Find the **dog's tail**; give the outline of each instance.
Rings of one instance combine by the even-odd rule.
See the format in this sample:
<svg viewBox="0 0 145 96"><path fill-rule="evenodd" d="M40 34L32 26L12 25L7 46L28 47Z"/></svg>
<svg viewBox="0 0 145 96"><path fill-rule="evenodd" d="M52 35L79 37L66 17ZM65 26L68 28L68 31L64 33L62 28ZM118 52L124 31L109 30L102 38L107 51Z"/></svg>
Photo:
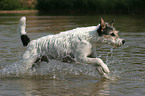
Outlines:
<svg viewBox="0 0 145 96"><path fill-rule="evenodd" d="M25 30L26 26L26 17L24 16L22 17L21 17L19 26L18 31L20 37L22 42L23 46L27 46L30 41L30 39L27 35Z"/></svg>

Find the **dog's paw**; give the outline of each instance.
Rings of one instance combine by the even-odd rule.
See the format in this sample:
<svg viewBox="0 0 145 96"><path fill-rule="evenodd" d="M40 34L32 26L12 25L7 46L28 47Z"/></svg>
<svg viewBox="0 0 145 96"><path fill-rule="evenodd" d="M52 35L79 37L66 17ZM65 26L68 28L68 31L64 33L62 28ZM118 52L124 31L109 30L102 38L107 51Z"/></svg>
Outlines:
<svg viewBox="0 0 145 96"><path fill-rule="evenodd" d="M101 67L102 66L97 66L97 68L96 68L100 75L103 75L104 73L104 72Z"/></svg>
<svg viewBox="0 0 145 96"><path fill-rule="evenodd" d="M110 80L110 78L105 72L102 76L102 78Z"/></svg>
<svg viewBox="0 0 145 96"><path fill-rule="evenodd" d="M101 66L97 66L97 68L96 68L99 73L102 77L102 78L109 79L111 79L109 77L104 71Z"/></svg>
<svg viewBox="0 0 145 96"><path fill-rule="evenodd" d="M110 73L110 71L107 65L105 64L104 64L101 66L104 72L106 73Z"/></svg>

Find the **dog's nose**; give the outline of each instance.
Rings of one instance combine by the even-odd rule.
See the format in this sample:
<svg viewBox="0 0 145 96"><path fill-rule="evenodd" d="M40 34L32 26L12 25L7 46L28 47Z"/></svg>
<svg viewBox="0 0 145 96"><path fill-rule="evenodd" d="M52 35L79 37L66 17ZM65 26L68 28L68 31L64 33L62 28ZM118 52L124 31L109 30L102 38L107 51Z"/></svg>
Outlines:
<svg viewBox="0 0 145 96"><path fill-rule="evenodd" d="M122 44L125 44L125 40L122 40Z"/></svg>

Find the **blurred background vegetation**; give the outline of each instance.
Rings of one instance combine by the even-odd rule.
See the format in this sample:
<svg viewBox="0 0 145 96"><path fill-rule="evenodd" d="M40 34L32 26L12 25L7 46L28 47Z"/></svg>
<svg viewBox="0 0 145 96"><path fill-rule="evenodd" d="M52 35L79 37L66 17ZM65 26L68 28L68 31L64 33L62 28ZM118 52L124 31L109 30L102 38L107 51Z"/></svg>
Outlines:
<svg viewBox="0 0 145 96"><path fill-rule="evenodd" d="M54 11L71 12L88 12L105 13L137 13L144 14L145 12L145 0L0 0L0 10L31 10L33 9L43 11Z"/></svg>
<svg viewBox="0 0 145 96"><path fill-rule="evenodd" d="M38 0L0 0L0 10L25 10L36 9L37 1Z"/></svg>

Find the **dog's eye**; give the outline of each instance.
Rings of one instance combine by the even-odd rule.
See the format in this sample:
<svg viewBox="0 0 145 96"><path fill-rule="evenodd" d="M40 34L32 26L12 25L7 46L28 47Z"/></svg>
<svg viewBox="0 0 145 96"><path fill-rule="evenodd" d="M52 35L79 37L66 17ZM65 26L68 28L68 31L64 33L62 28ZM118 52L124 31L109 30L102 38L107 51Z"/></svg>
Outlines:
<svg viewBox="0 0 145 96"><path fill-rule="evenodd" d="M109 34L112 36L115 36L115 34L113 33Z"/></svg>

